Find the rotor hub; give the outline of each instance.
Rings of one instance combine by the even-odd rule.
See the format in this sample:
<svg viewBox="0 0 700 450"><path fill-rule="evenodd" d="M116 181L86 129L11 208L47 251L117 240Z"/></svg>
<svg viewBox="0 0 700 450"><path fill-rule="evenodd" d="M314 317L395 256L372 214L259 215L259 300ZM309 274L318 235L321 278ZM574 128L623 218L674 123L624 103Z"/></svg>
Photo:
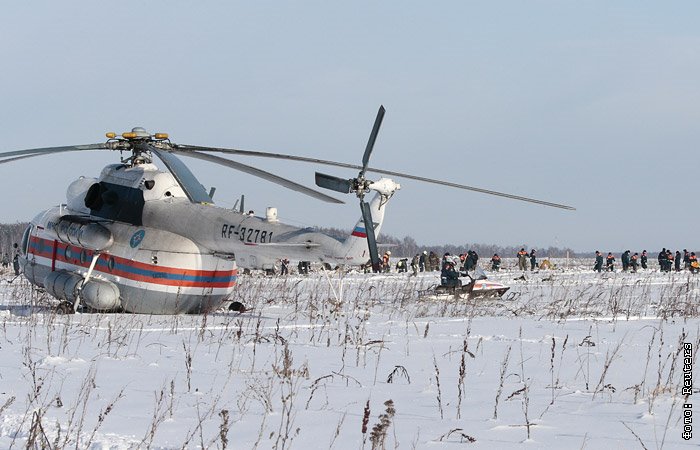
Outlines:
<svg viewBox="0 0 700 450"><path fill-rule="evenodd" d="M117 150L121 152L127 151L131 152L131 156L122 159L122 163L133 166L150 163L152 162L151 146L168 150L170 146L167 133L156 133L152 135L143 127L134 127L131 131L122 133L120 137L114 132L105 133L108 140L105 146L110 149Z"/></svg>

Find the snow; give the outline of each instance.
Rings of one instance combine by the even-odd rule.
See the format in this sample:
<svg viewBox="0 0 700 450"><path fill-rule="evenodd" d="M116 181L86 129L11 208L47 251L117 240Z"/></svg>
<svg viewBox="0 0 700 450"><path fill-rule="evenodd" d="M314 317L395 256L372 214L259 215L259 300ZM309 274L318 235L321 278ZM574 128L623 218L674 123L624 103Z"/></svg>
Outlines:
<svg viewBox="0 0 700 450"><path fill-rule="evenodd" d="M131 448L372 448L372 429L387 448L451 448L474 445L489 448L637 448L684 448L697 445L697 438L682 439L684 404L693 402L683 397L683 342L693 345L692 374L696 376L695 351L700 342L699 277L685 273L592 273L586 260L563 270L529 272L519 281L520 272L504 271L491 277L512 287L502 300L419 299L416 293L438 282L438 274L313 274L307 277L242 277L233 299L252 308L244 314L221 311L205 316L155 316L120 314L53 315L45 295L6 275L0 285L0 448L20 448L44 442L54 448L124 449ZM366 433L362 433L364 408L369 404Z"/></svg>

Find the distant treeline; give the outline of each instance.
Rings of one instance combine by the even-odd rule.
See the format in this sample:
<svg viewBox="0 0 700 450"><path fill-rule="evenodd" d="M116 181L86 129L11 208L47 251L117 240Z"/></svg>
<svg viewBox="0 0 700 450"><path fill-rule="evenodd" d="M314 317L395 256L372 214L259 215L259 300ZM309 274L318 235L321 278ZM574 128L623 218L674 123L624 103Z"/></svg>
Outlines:
<svg viewBox="0 0 700 450"><path fill-rule="evenodd" d="M388 244L388 247L380 247L380 251L391 250L393 257L410 257L423 251L432 251L441 256L445 253L456 254L465 253L469 250L475 250L480 257L489 257L496 253L503 257L514 257L520 248L524 247L529 251L530 247L526 245L514 246L502 246L490 244L475 244L467 243L459 245L446 244L438 245L428 245L418 244L413 238L408 236L401 239L391 236L382 234L379 239L380 244ZM0 254L6 253L11 256L13 255L13 243L21 243L22 235L29 223L16 223L12 224L0 224ZM550 247L546 248L536 248L539 257L566 257L569 251L568 257L585 257L591 255L583 254L577 254L572 250L567 248ZM317 228L318 230L342 240L349 235L351 231L334 228Z"/></svg>
<svg viewBox="0 0 700 450"><path fill-rule="evenodd" d="M0 224L0 255L6 254L11 258L13 257L14 253L13 243L21 243L22 236L29 223L15 223L13 224Z"/></svg>
<svg viewBox="0 0 700 450"><path fill-rule="evenodd" d="M417 243L414 238L408 236L401 239L388 235L381 234L378 239L380 246L380 253L386 250L390 250L393 257L411 257L424 251L432 251L441 256L446 252L456 256L471 250L476 251L480 257L490 257L496 253L502 257L514 257L522 247L529 251L532 247L525 244L517 246L502 246L491 244L466 243L458 245L451 244L427 245ZM544 248L535 248L539 257L567 257L567 251L570 258L585 256L585 254L581 255L568 248L550 247ZM343 240L349 235L350 231L333 228L317 228L317 229L338 239Z"/></svg>

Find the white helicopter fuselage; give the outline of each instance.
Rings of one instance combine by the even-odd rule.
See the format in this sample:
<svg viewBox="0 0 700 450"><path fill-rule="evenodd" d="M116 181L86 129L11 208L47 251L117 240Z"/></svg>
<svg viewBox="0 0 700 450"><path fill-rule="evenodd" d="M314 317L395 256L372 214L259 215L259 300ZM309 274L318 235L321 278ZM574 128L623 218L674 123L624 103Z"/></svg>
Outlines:
<svg viewBox="0 0 700 450"><path fill-rule="evenodd" d="M37 215L26 232L22 243L20 262L26 277L32 283L45 288L53 296L72 303L81 302L96 310L123 310L128 312L161 314L198 313L216 309L230 295L236 284L239 268L272 268L282 257L297 261L320 261L335 265L364 263L369 259L362 218L347 238L341 241L312 229L302 229L280 223L271 212L264 219L208 204L191 202L173 176L150 163L132 166L112 165L105 167L99 179L81 177L68 187L67 204L52 208ZM377 233L381 226L387 197L379 194L370 204ZM395 190L400 186L384 178L378 186Z"/></svg>
<svg viewBox="0 0 700 450"><path fill-rule="evenodd" d="M100 249L93 244L89 230L78 230L89 225L65 218L75 217L64 207L54 207L40 214L32 221L26 241L26 250L20 260L25 277L32 283L44 287L52 296L73 302L77 299L77 289L81 288L81 301L95 310L123 310L128 312L156 314L200 313L216 309L231 293L236 284L238 271L234 260L213 255L210 250L183 236L159 229L116 222L101 222L97 225L107 231L114 241L107 249ZM60 231L69 222L76 231L71 238ZM92 272L84 285L93 258L97 258Z"/></svg>

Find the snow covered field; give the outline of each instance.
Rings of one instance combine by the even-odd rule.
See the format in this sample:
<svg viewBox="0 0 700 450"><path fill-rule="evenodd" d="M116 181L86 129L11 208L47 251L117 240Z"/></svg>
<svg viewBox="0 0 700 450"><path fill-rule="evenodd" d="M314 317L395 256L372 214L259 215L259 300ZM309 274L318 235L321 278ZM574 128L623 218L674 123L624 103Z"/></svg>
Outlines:
<svg viewBox="0 0 700 450"><path fill-rule="evenodd" d="M521 272L501 272L492 278L512 287L502 300L419 299L417 293L438 282L438 273L409 278L404 274L373 275L324 273L283 278L242 277L234 298L252 309L241 315L224 311L204 316L146 316L111 314L54 315L46 305L46 297L6 275L0 285L0 448L197 448L262 449L463 448L697 448L700 428L687 440L683 439L684 416L698 409L693 396L684 396L684 355L690 354L685 372L697 376L696 351L700 343L700 276L652 272L593 274L587 260L562 271L541 271L516 281Z"/></svg>

